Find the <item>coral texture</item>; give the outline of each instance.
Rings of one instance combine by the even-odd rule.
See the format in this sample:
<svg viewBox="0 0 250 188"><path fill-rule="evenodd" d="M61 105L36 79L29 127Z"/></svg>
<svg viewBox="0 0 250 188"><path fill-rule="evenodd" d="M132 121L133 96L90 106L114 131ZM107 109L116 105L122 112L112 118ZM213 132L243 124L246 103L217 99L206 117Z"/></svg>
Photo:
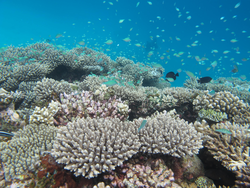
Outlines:
<svg viewBox="0 0 250 188"><path fill-rule="evenodd" d="M59 128L56 140L53 146L52 154L58 163L67 164L64 168L73 171L76 176L82 175L88 178L96 177L99 174L103 172L113 170L115 167L120 165L138 151L140 145L138 137L136 134L137 130L133 123L127 122L121 122L118 118L108 119L101 118L93 119L89 118L78 119L72 123L70 122L65 126Z"/></svg>
<svg viewBox="0 0 250 188"><path fill-rule="evenodd" d="M213 156L216 160L221 161L223 166L237 174L237 179L236 183L239 185L250 185L249 167L250 163L249 150L248 142L250 137L250 133L248 131L249 125L241 125L233 123L228 122L215 124L209 127L204 120L202 123L195 123L196 129L200 131L205 135L209 135L204 141L204 146L208 148L209 151ZM216 130L228 130L232 133L230 134L217 132Z"/></svg>
<svg viewBox="0 0 250 188"><path fill-rule="evenodd" d="M114 118L116 117L122 120L126 120L128 117L130 111L129 107L125 102L118 99L114 96L110 97L105 93L106 87L104 84L102 87L94 92L88 91L83 91L79 94L76 92L69 94L64 93L60 95L61 106L61 110L57 113L56 117L57 123L55 124L67 124L67 122L77 117L88 117L95 118L100 117L105 118L110 117Z"/></svg>
<svg viewBox="0 0 250 188"><path fill-rule="evenodd" d="M201 109L198 114L200 118L208 120L215 122L219 122L227 119L227 114L225 112L221 113L223 112L218 112L211 109L205 110L206 109Z"/></svg>
<svg viewBox="0 0 250 188"><path fill-rule="evenodd" d="M216 80L211 81L211 82L206 84L202 84L198 83L197 78L190 78L190 79L185 81L184 86L188 88L193 89L208 90L218 92L225 91L229 92L238 97L245 102L250 102L250 95L249 88L250 82L245 80L246 81L243 81L236 77L232 77L228 78L221 77Z"/></svg>
<svg viewBox="0 0 250 188"><path fill-rule="evenodd" d="M43 101L49 101L53 99L57 99L59 98L59 94L64 92L67 93L71 93L72 91L70 84L67 82L60 82L53 79L45 78L43 78L42 81L38 81L35 87L34 86L34 91L36 96L36 100L40 102Z"/></svg>
<svg viewBox="0 0 250 188"><path fill-rule="evenodd" d="M40 155L45 151L49 151L52 147L53 141L56 135L56 128L48 125L42 124L38 125L34 124L30 124L19 130L15 133L13 138L8 142L4 142L0 143L1 159L5 165L4 172L5 170L5 175L7 179L11 176L22 174L26 174L26 170L34 171L36 167L39 163Z"/></svg>
<svg viewBox="0 0 250 188"><path fill-rule="evenodd" d="M194 127L192 123L189 123L172 114L165 111L158 114L151 118L146 118L147 122L144 128L140 129L139 133L140 141L142 144L140 149L145 152L152 153L159 153L168 154L177 157L181 157L181 156L197 154L200 148L202 148L202 134L197 132ZM143 119L139 118L140 119L134 121L138 128L139 128L142 123Z"/></svg>
<svg viewBox="0 0 250 188"><path fill-rule="evenodd" d="M41 109L40 107L36 107L33 113L30 117L29 121L30 123L40 125L38 124L44 123L49 125L53 125L54 121L54 116L58 111L61 107L61 104L59 102L51 101L51 103L49 103L48 108L45 107Z"/></svg>
<svg viewBox="0 0 250 188"><path fill-rule="evenodd" d="M220 92L213 94L215 95L210 95L208 91L204 91L204 94L200 95L197 96L193 102L194 108L196 111L200 111L203 107L206 111L208 109L212 109L219 112L224 112L228 115L228 119L231 121L238 123L246 123L250 122L250 114L249 105L245 103L236 96L235 96L229 92Z"/></svg>
<svg viewBox="0 0 250 188"><path fill-rule="evenodd" d="M160 158L145 157L142 157L138 158L134 158L130 159L122 165L121 166L116 168L116 170L109 172L104 175L104 179L111 182L109 183L111 187L144 187L148 188L153 187L179 187L178 185L174 183L174 179L175 180L173 171L167 167L164 161Z"/></svg>

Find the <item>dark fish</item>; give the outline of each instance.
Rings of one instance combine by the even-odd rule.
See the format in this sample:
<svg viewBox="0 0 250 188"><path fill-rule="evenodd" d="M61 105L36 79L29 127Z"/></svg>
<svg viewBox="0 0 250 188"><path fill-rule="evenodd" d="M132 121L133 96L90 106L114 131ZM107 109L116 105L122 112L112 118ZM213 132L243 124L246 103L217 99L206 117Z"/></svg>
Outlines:
<svg viewBox="0 0 250 188"><path fill-rule="evenodd" d="M213 79L210 77L203 77L199 79L198 78L198 83L202 84L203 83L208 83Z"/></svg>
<svg viewBox="0 0 250 188"><path fill-rule="evenodd" d="M234 65L234 69L230 72L237 73L239 71L238 68L238 66L236 65Z"/></svg>
<svg viewBox="0 0 250 188"><path fill-rule="evenodd" d="M176 77L179 76L179 73L176 73L176 74L173 72L168 72L166 75L166 81L170 81L171 79L176 80Z"/></svg>

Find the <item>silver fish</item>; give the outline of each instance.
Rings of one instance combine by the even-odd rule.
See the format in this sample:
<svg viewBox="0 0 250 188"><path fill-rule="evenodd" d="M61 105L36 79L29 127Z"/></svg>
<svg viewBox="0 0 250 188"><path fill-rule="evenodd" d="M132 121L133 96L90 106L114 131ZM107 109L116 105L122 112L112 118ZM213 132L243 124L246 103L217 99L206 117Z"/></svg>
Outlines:
<svg viewBox="0 0 250 188"><path fill-rule="evenodd" d="M0 131L0 136L9 137L11 137L15 135L13 133L9 133L4 131Z"/></svg>

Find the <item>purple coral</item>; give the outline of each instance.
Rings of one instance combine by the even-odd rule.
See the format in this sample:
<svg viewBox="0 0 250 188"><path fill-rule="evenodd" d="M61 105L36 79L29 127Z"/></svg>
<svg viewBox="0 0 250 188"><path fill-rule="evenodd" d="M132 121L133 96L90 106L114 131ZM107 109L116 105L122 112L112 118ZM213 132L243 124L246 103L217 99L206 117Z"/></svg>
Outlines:
<svg viewBox="0 0 250 188"><path fill-rule="evenodd" d="M174 182L174 174L171 169L169 169L161 158L158 158L154 159L150 158L144 161L140 160L131 160L127 163L122 165L115 170L106 175L104 175L104 179L106 179L106 181L110 181L110 186L113 187L129 187L133 186L146 188L153 187L166 187L177 186Z"/></svg>
<svg viewBox="0 0 250 188"><path fill-rule="evenodd" d="M76 92L69 94L65 94L67 93L60 94L60 99L62 108L57 114L55 118L56 119L55 123L58 124L66 124L67 122L72 120L72 118L81 117L79 118L86 117L96 118L99 117L105 118L109 117L114 118L118 118L121 120L126 120L130 111L128 105L119 98L118 100L115 95L106 100L104 98L104 92L100 92L97 94L90 91L82 91L81 95Z"/></svg>

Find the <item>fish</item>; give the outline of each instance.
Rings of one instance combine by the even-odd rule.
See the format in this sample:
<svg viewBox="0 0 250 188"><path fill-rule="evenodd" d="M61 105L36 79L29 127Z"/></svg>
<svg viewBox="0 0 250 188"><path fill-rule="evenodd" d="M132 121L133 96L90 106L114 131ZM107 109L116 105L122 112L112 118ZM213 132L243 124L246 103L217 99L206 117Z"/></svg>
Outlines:
<svg viewBox="0 0 250 188"><path fill-rule="evenodd" d="M241 3L240 2L238 3L234 6L234 8L238 8L239 7Z"/></svg>
<svg viewBox="0 0 250 188"><path fill-rule="evenodd" d="M171 81L169 80L173 81L177 79L175 78L180 75L179 74L177 71L176 75L174 72L168 72L166 75L166 81Z"/></svg>
<svg viewBox="0 0 250 188"><path fill-rule="evenodd" d="M226 129L217 129L214 131L227 134L232 134L232 132L230 130Z"/></svg>
<svg viewBox="0 0 250 188"><path fill-rule="evenodd" d="M236 73L239 71L238 68L238 66L236 65L232 66L234 67L233 71L232 69L231 72Z"/></svg>
<svg viewBox="0 0 250 188"><path fill-rule="evenodd" d="M203 77L197 80L198 82L198 83L202 84L203 83L208 83L213 79L210 77Z"/></svg>
<svg viewBox="0 0 250 188"><path fill-rule="evenodd" d="M144 128L147 122L147 120L143 120L139 128L138 127L138 132L143 128Z"/></svg>
<svg viewBox="0 0 250 188"><path fill-rule="evenodd" d="M9 137L11 137L15 135L13 133L9 133L4 131L0 131L0 136Z"/></svg>

